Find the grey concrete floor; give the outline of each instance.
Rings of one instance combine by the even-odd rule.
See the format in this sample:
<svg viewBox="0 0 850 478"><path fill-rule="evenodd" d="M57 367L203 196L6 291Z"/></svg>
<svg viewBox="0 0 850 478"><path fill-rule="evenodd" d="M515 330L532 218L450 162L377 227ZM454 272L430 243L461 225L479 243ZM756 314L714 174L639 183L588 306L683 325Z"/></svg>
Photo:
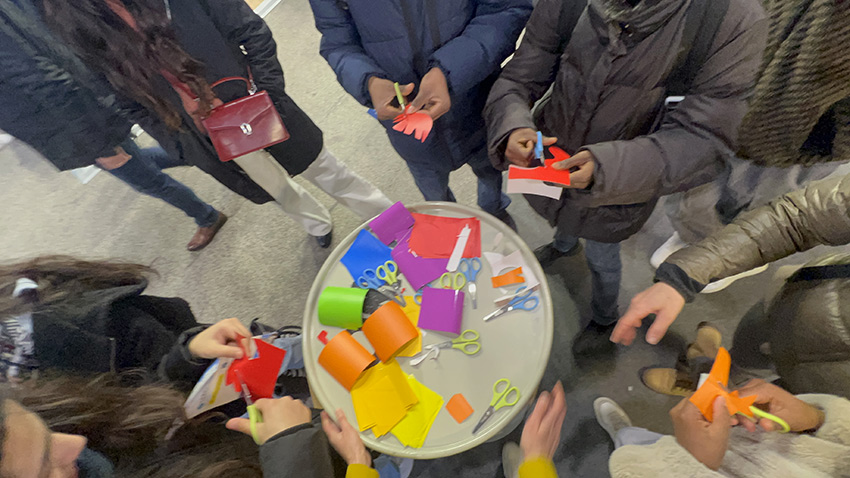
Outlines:
<svg viewBox="0 0 850 478"><path fill-rule="evenodd" d="M232 316L247 320L257 317L272 325L299 324L311 281L328 254L272 204L257 206L234 194L197 169L179 168L169 172L231 218L213 243L202 252L188 253L184 247L196 228L190 219L162 202L137 193L104 172L85 186L69 174L60 174L29 148L17 142L0 149L0 261L7 262L43 254L64 253L86 258L113 258L153 265L160 273L148 290L148 294L183 297L188 300L199 320L209 322ZM640 367L656 364L671 365L701 320L712 320L723 331L725 346L744 312L764 297L774 266L766 273L742 280L723 292L699 297L685 310L661 344L652 348L641 340L630 348L621 347L613 354L576 362L569 349L588 307L589 278L583 257L562 259L548 274L557 313L553 354L542 386L549 387L559 378L565 383L569 408L556 461L561 476L605 477L612 444L593 418L591 401L602 394L616 399L629 413L636 425L669 434L673 430L666 413L678 400L655 394L642 386L636 373ZM352 168L381 188L391 199L411 203L423 200L403 163L389 144L384 131L338 84L332 71L318 54L319 34L315 29L307 0L286 0L265 18L275 34L290 94L325 132L326 144ZM659 208L641 232L622 244L623 284L620 302L623 311L633 295L650 285L653 272L647 258L673 231ZM501 477L500 442L447 459L416 463L413 477ZM532 248L551 240L551 228L532 212L522 197L516 197L509 210L517 220L520 232ZM357 217L308 184L304 185L331 209L338 239L358 225ZM461 204L475 204L475 178L467 166L452 176L451 185ZM785 260L782 264L800 264L826 251L820 249Z"/></svg>

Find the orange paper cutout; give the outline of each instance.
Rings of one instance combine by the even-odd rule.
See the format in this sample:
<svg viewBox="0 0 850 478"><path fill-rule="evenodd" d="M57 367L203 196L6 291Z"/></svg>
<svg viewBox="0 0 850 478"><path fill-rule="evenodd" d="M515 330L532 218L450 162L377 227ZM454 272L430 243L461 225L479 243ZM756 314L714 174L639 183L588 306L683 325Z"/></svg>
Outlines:
<svg viewBox="0 0 850 478"><path fill-rule="evenodd" d="M424 143L433 127L433 119L429 114L422 112L409 113L410 105L407 105L403 113L397 116L394 120L394 124L393 129L408 135L414 135L415 139L419 140Z"/></svg>
<svg viewBox="0 0 850 478"><path fill-rule="evenodd" d="M508 286L525 282L525 280L522 274L522 268L518 266L518 268L511 270L506 273L499 276L495 276L491 279L493 287L495 288Z"/></svg>
<svg viewBox="0 0 850 478"><path fill-rule="evenodd" d="M398 304L390 301L378 308L363 324L362 331L374 348L379 359L383 362L387 362L393 358L407 345L419 337L419 332Z"/></svg>
<svg viewBox="0 0 850 478"><path fill-rule="evenodd" d="M462 394L455 394L449 401L446 406L447 410L454 419L459 423L461 423L474 413L474 410Z"/></svg>
<svg viewBox="0 0 850 478"><path fill-rule="evenodd" d="M731 365L731 358L729 353L725 348L720 347L708 377L700 388L691 396L690 401L696 406L709 422L713 422L713 404L717 397L725 397L727 409L731 416L740 413L752 419L753 415L749 408L755 403L757 396L740 397L737 391L729 392L727 387Z"/></svg>
<svg viewBox="0 0 850 478"><path fill-rule="evenodd" d="M560 148L551 145L548 150L553 154L553 158L544 160L544 166L530 168L526 168L510 165L508 179L527 179L536 180L554 183L565 186L570 186L570 171L556 169L552 167L553 164L570 158L570 155Z"/></svg>
<svg viewBox="0 0 850 478"><path fill-rule="evenodd" d="M374 360L374 356L352 337L348 331L342 331L331 339L323 349L318 358L318 362L343 386L350 391L363 372Z"/></svg>

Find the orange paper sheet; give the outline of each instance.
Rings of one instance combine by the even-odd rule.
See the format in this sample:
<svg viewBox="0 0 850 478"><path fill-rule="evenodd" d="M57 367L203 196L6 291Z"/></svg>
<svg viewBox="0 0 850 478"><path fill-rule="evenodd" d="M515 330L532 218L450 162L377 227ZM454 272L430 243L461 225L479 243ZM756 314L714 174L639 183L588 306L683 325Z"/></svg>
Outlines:
<svg viewBox="0 0 850 478"><path fill-rule="evenodd" d="M411 374L407 378L411 388L418 399L418 403L411 407L406 415L392 430L392 434L405 446L416 448L422 447L433 423L442 408L444 401L442 397L416 380Z"/></svg>
<svg viewBox="0 0 850 478"><path fill-rule="evenodd" d="M342 331L331 339L319 355L318 362L342 385L348 390L352 388L365 369L374 361L374 356L371 354L346 331Z"/></svg>
<svg viewBox="0 0 850 478"><path fill-rule="evenodd" d="M511 285L518 284L525 282L525 280L522 274L522 268L518 266L518 268L511 270L504 274L497 276L492 277L491 281L494 288L503 287Z"/></svg>
<svg viewBox="0 0 850 478"><path fill-rule="evenodd" d="M461 423L474 413L474 410L462 394L455 394L449 401L446 407L447 410L454 419L459 423Z"/></svg>
<svg viewBox="0 0 850 478"><path fill-rule="evenodd" d="M380 362L365 372L352 389L351 394L360 432L371 429L377 438L386 434L404 418L410 408L417 404L419 400L409 384L406 376L395 360L385 364Z"/></svg>
<svg viewBox="0 0 850 478"><path fill-rule="evenodd" d="M716 358L708 377L700 388L691 396L690 401L696 406L709 422L713 422L713 404L717 397L725 397L727 409L730 415L741 413L748 417L753 418L750 408L755 402L757 396L740 397L737 391L729 392L727 387L731 365L731 358L729 352L722 346L718 351Z"/></svg>
<svg viewBox="0 0 850 478"><path fill-rule="evenodd" d="M391 360L404 348L419 337L419 331L411 322L401 307L397 303L390 301L378 308L363 324L362 331L374 348L377 356L383 363Z"/></svg>
<svg viewBox="0 0 850 478"><path fill-rule="evenodd" d="M404 312L414 327L418 327L418 324L421 308L420 304L416 304L413 296L405 296L406 306L402 308ZM411 357L421 352L422 350L422 333L417 329L418 333L418 337L400 350L397 356L402 357Z"/></svg>

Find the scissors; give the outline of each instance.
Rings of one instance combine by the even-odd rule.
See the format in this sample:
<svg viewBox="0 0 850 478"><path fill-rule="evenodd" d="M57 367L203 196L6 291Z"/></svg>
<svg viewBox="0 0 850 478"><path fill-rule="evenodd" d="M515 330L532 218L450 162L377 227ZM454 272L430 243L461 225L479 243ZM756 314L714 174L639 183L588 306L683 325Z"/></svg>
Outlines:
<svg viewBox="0 0 850 478"><path fill-rule="evenodd" d="M461 272L449 273L451 272L445 272L440 278L440 286L445 289L449 289L460 290L466 285L467 281L465 274Z"/></svg>
<svg viewBox="0 0 850 478"><path fill-rule="evenodd" d="M474 257L476 258L465 258L461 260L457 270L464 274L468 285L468 289L473 305L473 309L477 309L477 290L476 281L478 273L482 270L482 264L480 258Z"/></svg>
<svg viewBox="0 0 850 478"><path fill-rule="evenodd" d="M383 265L376 268L376 275L379 279L384 281L387 285L394 290L396 297L400 298L402 307L406 306L406 301L402 295L402 284L400 279L398 279L398 266L396 262L392 261L388 261Z"/></svg>
<svg viewBox="0 0 850 478"><path fill-rule="evenodd" d="M539 299L537 296L533 296L534 290L530 289L526 294L519 294L527 287L523 286L518 289L516 295L506 304L488 315L483 319L485 322L505 314L514 310L518 310L533 311L539 304Z"/></svg>
<svg viewBox="0 0 850 478"><path fill-rule="evenodd" d="M455 339L432 345L426 346L423 351L417 354L411 358L410 364L415 367L430 357L435 360L438 358L441 349L455 348L467 355L475 355L482 349L479 340L480 336L478 332L471 329L467 329L462 332L460 336Z"/></svg>
<svg viewBox="0 0 850 478"><path fill-rule="evenodd" d="M544 152L543 137L542 132L538 131L537 133L537 141L535 145L534 152L535 157L542 163L544 159Z"/></svg>
<svg viewBox="0 0 850 478"><path fill-rule="evenodd" d="M422 293L421 291L417 291L414 295L414 301L416 304L421 306L422 302Z"/></svg>
<svg viewBox="0 0 850 478"><path fill-rule="evenodd" d="M472 431L474 435L495 412L504 407L516 405L519 400L521 395L519 389L511 386L510 380L503 378L497 381L493 387L493 397L489 407ZM507 398L513 394L513 399ZM501 385L505 386L499 391Z"/></svg>
<svg viewBox="0 0 850 478"><path fill-rule="evenodd" d="M236 374L239 380L244 399L247 405L246 409L249 417L250 429L252 437L257 445L261 445L262 444L257 431L257 423L263 423L263 418L261 413L254 405L250 391L244 381L240 371L236 371Z"/></svg>
<svg viewBox="0 0 850 478"><path fill-rule="evenodd" d="M394 288L384 285L384 279L379 278L375 270L371 269L367 269L363 271L363 273L357 280L357 285L362 288L366 289L367 288L373 289L405 308L406 304L403 298L399 298L395 292ZM379 269L385 266L379 266Z"/></svg>

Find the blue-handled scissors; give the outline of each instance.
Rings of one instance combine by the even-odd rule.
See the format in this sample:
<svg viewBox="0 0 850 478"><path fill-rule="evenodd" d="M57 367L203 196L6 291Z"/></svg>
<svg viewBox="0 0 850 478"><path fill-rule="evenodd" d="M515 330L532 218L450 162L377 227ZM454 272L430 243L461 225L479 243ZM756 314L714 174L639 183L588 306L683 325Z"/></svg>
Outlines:
<svg viewBox="0 0 850 478"><path fill-rule="evenodd" d="M403 298L399 298L395 292L394 288L384 285L384 279L379 278L375 270L371 269L367 269L363 271L363 273L357 280L357 285L362 288L367 289L373 289L405 308L406 304Z"/></svg>
<svg viewBox="0 0 850 478"><path fill-rule="evenodd" d="M526 294L520 294L527 287L523 286L518 289L516 295L505 305L488 315L483 319L485 322L514 310L518 310L533 311L539 304L539 299L537 296L533 296L534 290L530 288Z"/></svg>
<svg viewBox="0 0 850 478"><path fill-rule="evenodd" d="M461 260L457 270L464 274L468 285L468 289L473 305L473 309L477 309L477 290L476 281L478 273L482 270L482 264L480 258L474 257L476 258L465 258Z"/></svg>
<svg viewBox="0 0 850 478"><path fill-rule="evenodd" d="M461 272L457 272L453 273L449 272L445 272L440 278L440 286L445 289L449 289L460 290L466 285L467 281L466 276Z"/></svg>
<svg viewBox="0 0 850 478"><path fill-rule="evenodd" d="M537 141L535 145L534 152L535 156L542 164L544 160L544 152L543 137L542 132L538 131L537 134Z"/></svg>
<svg viewBox="0 0 850 478"><path fill-rule="evenodd" d="M472 433L475 434L492 415L501 408L516 405L519 400L521 395L519 389L511 386L510 379L502 378L495 383L493 387L493 397L487 410L474 428ZM500 389L500 386L505 386Z"/></svg>
<svg viewBox="0 0 850 478"><path fill-rule="evenodd" d="M462 332L460 336L455 339L436 344L425 346L423 351L411 357L410 364L413 366L417 366L428 358L438 359L440 349L455 348L467 355L476 355L481 349L481 345L479 341L480 335L476 330L468 329Z"/></svg>

